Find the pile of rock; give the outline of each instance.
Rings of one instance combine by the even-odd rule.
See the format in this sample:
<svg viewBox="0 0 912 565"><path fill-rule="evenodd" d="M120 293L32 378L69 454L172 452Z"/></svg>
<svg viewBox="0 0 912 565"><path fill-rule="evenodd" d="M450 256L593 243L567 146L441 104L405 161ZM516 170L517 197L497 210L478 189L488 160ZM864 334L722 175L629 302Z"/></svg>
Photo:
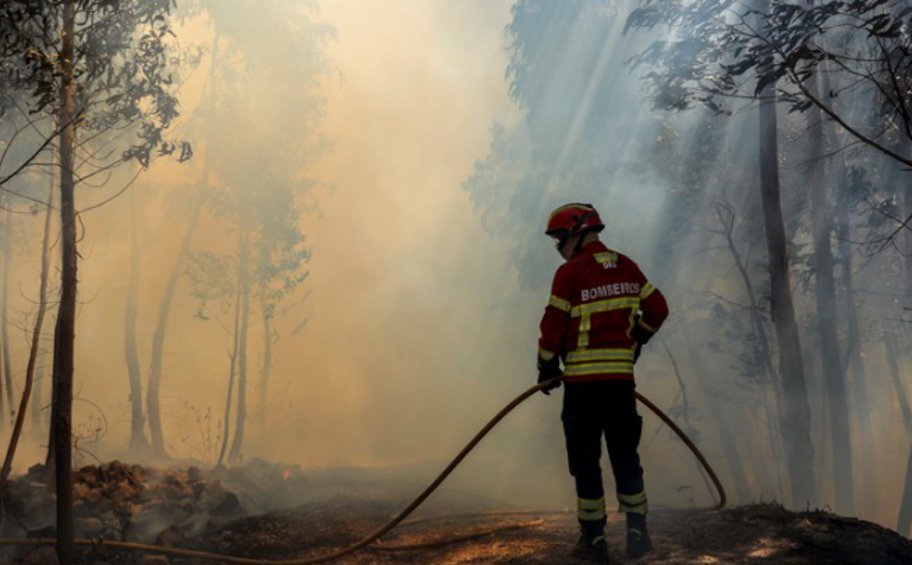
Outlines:
<svg viewBox="0 0 912 565"><path fill-rule="evenodd" d="M157 540L163 532L180 532L185 535L193 535L201 531L211 522L219 523L245 515L237 495L223 487L221 481L205 474L196 467L161 469L126 464L115 460L107 464L86 466L74 472L74 517L77 537L111 539L149 543ZM10 485L9 502L21 527L31 536L53 535L54 514L53 491L47 484L48 471L43 465L34 465L25 476L13 480Z"/></svg>

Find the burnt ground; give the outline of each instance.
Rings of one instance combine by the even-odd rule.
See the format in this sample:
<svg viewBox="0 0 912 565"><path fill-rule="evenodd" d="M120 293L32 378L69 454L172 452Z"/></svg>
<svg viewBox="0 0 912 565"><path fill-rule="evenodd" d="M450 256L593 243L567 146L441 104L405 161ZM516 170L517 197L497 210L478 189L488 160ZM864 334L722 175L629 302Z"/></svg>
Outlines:
<svg viewBox="0 0 912 565"><path fill-rule="evenodd" d="M412 492L374 470L339 469L323 472L304 471L297 467L257 462L239 468L204 471L192 466L160 469L116 462L87 467L76 472L77 533L84 537L159 544L259 559L280 560L324 555L353 544L386 523L411 501ZM721 511L657 509L650 511L650 529L656 549L637 563L653 563L912 564L912 541L893 531L868 522L821 512L792 513L773 503L728 508ZM578 534L574 515L568 512L509 511L495 512L501 503L452 492L436 495L411 518L384 537L383 542L336 561L343 564L438 563L503 563L573 564L568 554ZM53 537L53 495L41 479L46 474L39 466L15 480L0 499L0 538ZM102 548L84 555L83 563L112 564L147 563L213 563L174 557L167 559ZM50 548L18 547L0 551L0 563L53 564L55 556ZM607 535L615 563L635 563L623 558L623 516L611 515ZM425 544L425 548L397 551L394 546ZM408 496L385 493L410 491Z"/></svg>
<svg viewBox="0 0 912 565"><path fill-rule="evenodd" d="M641 560L627 560L622 556L624 525L621 515L612 516L607 532L613 560L623 563L761 563L796 564L852 563L863 564L912 564L912 541L896 533L871 523L820 512L792 513L777 505L762 504L715 511L697 510L658 510L650 514L651 531L656 549ZM576 518L567 512L472 515L430 518L399 527L384 539L390 545L425 543L510 525L534 524L527 527L496 532L473 540L412 551L387 551L372 547L336 562L352 564L373 563L517 563L566 564L576 562L567 555L576 537ZM391 501L357 502L340 498L334 501L238 520L223 528L187 542L193 547L253 557L278 559L319 555L357 541L398 511L400 506Z"/></svg>

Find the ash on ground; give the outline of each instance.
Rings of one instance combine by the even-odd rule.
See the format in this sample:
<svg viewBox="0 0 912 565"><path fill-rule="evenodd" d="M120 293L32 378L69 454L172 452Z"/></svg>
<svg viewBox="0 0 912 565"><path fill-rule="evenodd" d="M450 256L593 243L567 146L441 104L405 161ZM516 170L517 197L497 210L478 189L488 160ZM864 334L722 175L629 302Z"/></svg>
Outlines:
<svg viewBox="0 0 912 565"><path fill-rule="evenodd" d="M398 480L395 471L351 468L304 471L298 466L255 461L241 467L208 469L184 465L166 469L115 462L80 468L74 475L75 520L77 537L146 543L260 559L278 560L319 556L350 546L389 521L421 490ZM606 531L613 559L617 563L781 563L791 565L819 563L880 564L912 564L912 540L870 522L819 512L794 513L774 504L758 504L715 511L655 509L650 512L650 527L656 549L638 561L625 560L623 553L624 517L612 514ZM577 535L573 512L505 508L496 502L445 490L433 495L414 517L385 536L381 542L336 562L349 564L426 563L522 563L555 564L575 563L568 555ZM49 538L54 536L54 497L47 469L37 464L24 475L11 480L3 497L1 538ZM81 562L101 564L151 563L210 563L214 562L110 549L97 545L80 549ZM32 545L6 548L0 558L5 563L52 565L57 560L52 548ZM404 551L396 547L416 545L423 547Z"/></svg>

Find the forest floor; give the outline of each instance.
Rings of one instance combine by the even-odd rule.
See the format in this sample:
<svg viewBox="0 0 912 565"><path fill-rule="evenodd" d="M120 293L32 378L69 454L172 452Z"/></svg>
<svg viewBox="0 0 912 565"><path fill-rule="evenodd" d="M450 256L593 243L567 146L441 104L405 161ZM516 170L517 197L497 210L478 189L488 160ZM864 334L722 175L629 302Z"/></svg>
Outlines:
<svg viewBox="0 0 912 565"><path fill-rule="evenodd" d="M84 468L77 473L77 530L87 537L151 543L258 559L276 560L314 557L346 548L381 526L410 502L410 498L389 493L357 470L330 470L318 473L260 462L232 470L202 471L194 467L160 470L116 463ZM772 503L713 510L653 509L649 515L654 550L638 561L623 557L623 516L611 514L606 532L613 561L619 563L758 563L809 564L813 563L912 564L912 541L893 531L868 522L817 511L794 513ZM436 497L378 543L334 562L346 564L499 563L573 564L569 554L578 533L574 514L566 511L499 511L495 502L452 493ZM45 470L38 468L13 482L13 487L4 497L1 538L53 537L53 507L39 479ZM98 548L85 554L82 562L99 564L154 563L213 563L208 561L134 553ZM0 556L0 563L53 564L52 548L18 547ZM320 498L301 498L304 492L321 492ZM409 550L395 550L395 546L423 545Z"/></svg>
<svg viewBox="0 0 912 565"><path fill-rule="evenodd" d="M720 511L694 510L660 510L650 513L650 527L655 549L638 561L623 558L624 522L619 515L614 516L606 529L612 560L621 563L691 563L695 564L738 563L812 564L833 563L877 564L912 564L912 541L875 524L819 512L793 513L778 506L765 504L738 507ZM426 519L393 531L384 541L388 546L422 544L513 525L530 526L504 530L467 541L408 551L388 551L377 545L337 561L346 564L426 563L445 564L468 563L513 563L564 564L577 562L568 556L577 534L576 517L568 513L469 515ZM341 498L324 504L307 505L291 510L243 519L192 541L192 547L257 558L284 559L317 556L356 542L400 508L396 501L375 500L368 503Z"/></svg>

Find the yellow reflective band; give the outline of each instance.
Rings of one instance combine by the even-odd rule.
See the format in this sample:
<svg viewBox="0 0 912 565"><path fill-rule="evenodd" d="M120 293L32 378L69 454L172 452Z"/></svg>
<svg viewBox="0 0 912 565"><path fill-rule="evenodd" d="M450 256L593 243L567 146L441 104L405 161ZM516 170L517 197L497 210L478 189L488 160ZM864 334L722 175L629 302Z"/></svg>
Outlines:
<svg viewBox="0 0 912 565"><path fill-rule="evenodd" d="M549 300L549 305L554 307L564 312L568 312L571 310L571 306L570 302L557 296L552 294Z"/></svg>
<svg viewBox="0 0 912 565"><path fill-rule="evenodd" d="M655 287L651 283L647 282L640 290L639 297L641 300L645 300L654 290L655 292Z"/></svg>
<svg viewBox="0 0 912 565"><path fill-rule="evenodd" d="M566 359L567 364L591 361L633 361L634 354L632 349L626 348L606 348L604 349L598 349L576 350L569 353Z"/></svg>
<svg viewBox="0 0 912 565"><path fill-rule="evenodd" d="M628 505L623 503L619 504L619 511L621 512L641 514L647 514L648 506L646 502L641 503L643 504L637 505Z"/></svg>
<svg viewBox="0 0 912 565"><path fill-rule="evenodd" d="M632 504L638 504L647 500L647 496L645 491L641 491L633 494L626 494L618 492L616 493L617 497L620 502L624 502Z"/></svg>
<svg viewBox="0 0 912 565"><path fill-rule="evenodd" d="M591 329L591 317L587 314L581 317L580 322L577 346L577 349L585 349L589 343L589 335L588 333Z"/></svg>
<svg viewBox="0 0 912 565"><path fill-rule="evenodd" d="M630 308L638 308L640 303L640 297L628 296L608 299L574 306L570 311L572 317L578 317L595 313Z"/></svg>
<svg viewBox="0 0 912 565"><path fill-rule="evenodd" d="M593 256L597 263L604 265L606 264L612 267L616 265L618 257L617 253L613 252L603 252L594 254Z"/></svg>
<svg viewBox="0 0 912 565"><path fill-rule="evenodd" d="M647 324L640 319L637 323L640 326L653 333L656 333L657 330L651 326Z"/></svg>
<svg viewBox="0 0 912 565"><path fill-rule="evenodd" d="M604 510L605 506L605 499L606 498L602 497L598 499L577 498L577 505L579 510Z"/></svg>
<svg viewBox="0 0 912 565"><path fill-rule="evenodd" d="M635 494L625 494L618 492L617 497L619 503L624 504L636 505L644 503L647 501L647 496L644 490L640 492Z"/></svg>
<svg viewBox="0 0 912 565"><path fill-rule="evenodd" d="M555 357L556 353L545 349L540 347L538 350L538 354L544 361L549 361Z"/></svg>
<svg viewBox="0 0 912 565"><path fill-rule="evenodd" d="M604 373L611 374L633 374L633 362L610 362L608 363L587 363L571 364L566 367L564 372L564 376L585 375L600 374Z"/></svg>
<svg viewBox="0 0 912 565"><path fill-rule="evenodd" d="M620 510L624 512L630 512L644 514L647 512L647 497L645 491L634 494L630 494L616 493L619 504Z"/></svg>
<svg viewBox="0 0 912 565"><path fill-rule="evenodd" d="M589 339L588 332L581 332L578 337L578 342L577 344L578 348L583 348L587 347L589 343Z"/></svg>
<svg viewBox="0 0 912 565"><path fill-rule="evenodd" d="M599 510L586 511L584 510L578 510L578 519L586 521L592 521L601 520L606 518L606 512L603 508Z"/></svg>

